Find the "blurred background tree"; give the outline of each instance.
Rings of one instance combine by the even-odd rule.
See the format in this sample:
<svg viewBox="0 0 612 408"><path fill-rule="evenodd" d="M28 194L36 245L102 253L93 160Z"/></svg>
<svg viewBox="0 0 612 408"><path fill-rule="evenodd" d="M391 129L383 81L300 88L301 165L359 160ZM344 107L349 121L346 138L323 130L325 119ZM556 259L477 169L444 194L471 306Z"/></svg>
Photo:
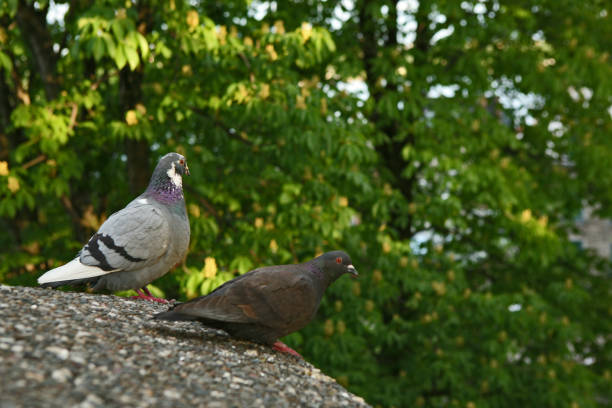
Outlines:
<svg viewBox="0 0 612 408"><path fill-rule="evenodd" d="M327 292L316 322L285 340L352 391L381 406L538 406L586 407L610 403L611 271L609 261L573 244L568 237L582 207L603 218L612 216L612 83L610 2L595 0L486 1L348 0L267 2L155 0L55 1L5 0L0 9L0 283L33 285L42 272L69 260L105 219L142 191L158 158L168 150L186 154L193 175L184 181L192 229L191 252L183 265L153 284L155 293L184 299L207 293L220 283L257 266L304 261L323 251L342 248L350 253L362 277L359 281L340 280Z"/></svg>

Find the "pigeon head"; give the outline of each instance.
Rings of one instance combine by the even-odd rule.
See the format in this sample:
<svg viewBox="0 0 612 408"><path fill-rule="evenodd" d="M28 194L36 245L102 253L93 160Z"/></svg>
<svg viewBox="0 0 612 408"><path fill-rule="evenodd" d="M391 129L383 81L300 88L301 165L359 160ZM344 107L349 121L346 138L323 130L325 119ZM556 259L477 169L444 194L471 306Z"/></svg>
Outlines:
<svg viewBox="0 0 612 408"><path fill-rule="evenodd" d="M177 153L173 152L165 155L160 159L154 171L147 191L162 202L169 202L183 199L182 186L182 176L190 174L188 166L185 157Z"/></svg>
<svg viewBox="0 0 612 408"><path fill-rule="evenodd" d="M331 251L321 255L314 260L316 263L330 280L332 282L344 274L349 273L354 278L358 277L358 273L356 269L352 264L350 256L343 251Z"/></svg>
<svg viewBox="0 0 612 408"><path fill-rule="evenodd" d="M177 176L190 175L189 169L185 157L177 153L173 152L165 155L160 159L156 168L155 171L160 170L166 173L171 179Z"/></svg>

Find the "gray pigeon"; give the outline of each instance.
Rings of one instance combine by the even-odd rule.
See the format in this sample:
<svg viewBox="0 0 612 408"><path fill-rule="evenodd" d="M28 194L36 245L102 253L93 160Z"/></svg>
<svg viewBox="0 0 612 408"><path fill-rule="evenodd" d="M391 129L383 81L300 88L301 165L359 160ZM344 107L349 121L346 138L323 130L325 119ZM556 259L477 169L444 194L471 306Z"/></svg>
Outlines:
<svg viewBox="0 0 612 408"><path fill-rule="evenodd" d="M186 210L182 187L182 174L190 174L185 158L177 153L168 153L159 160L146 190L124 208L110 216L71 262L47 272L37 279L42 287L54 287L87 283L93 285L94 290L107 289L113 291L135 289L138 294L137 298L166 302L165 300L153 297L145 286L165 274L183 259L187 251L190 238L190 228ZM141 292L140 287L146 294Z"/></svg>
<svg viewBox="0 0 612 408"><path fill-rule="evenodd" d="M273 345L275 349L297 355L299 354L276 340L306 326L314 317L326 288L342 275L348 273L356 278L358 274L348 254L342 251L331 251L302 264L272 266L259 268L237 277L223 284L209 294L175 306L168 311L155 315L154 319L169 320L196 320L207 326L223 330L234 337L268 345Z"/></svg>

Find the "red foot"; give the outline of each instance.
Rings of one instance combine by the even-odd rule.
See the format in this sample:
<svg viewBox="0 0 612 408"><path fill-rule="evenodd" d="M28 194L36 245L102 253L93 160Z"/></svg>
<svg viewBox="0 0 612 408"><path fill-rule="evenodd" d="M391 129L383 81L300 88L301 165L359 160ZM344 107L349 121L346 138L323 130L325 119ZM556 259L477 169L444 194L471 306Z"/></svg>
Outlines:
<svg viewBox="0 0 612 408"><path fill-rule="evenodd" d="M131 296L128 298L133 299L139 299L156 302L166 304L171 303L168 300L151 296L147 296L143 294L135 296Z"/></svg>
<svg viewBox="0 0 612 408"><path fill-rule="evenodd" d="M130 299L139 299L157 302L160 303L167 304L171 302L165 299L154 297L151 293L146 286L141 289L135 289L135 291L139 294L136 296L131 296ZM145 293L141 292L144 291Z"/></svg>
<svg viewBox="0 0 612 408"><path fill-rule="evenodd" d="M273 349L282 352L290 354L302 359L304 358L297 352L285 344L279 341L277 341L272 345Z"/></svg>

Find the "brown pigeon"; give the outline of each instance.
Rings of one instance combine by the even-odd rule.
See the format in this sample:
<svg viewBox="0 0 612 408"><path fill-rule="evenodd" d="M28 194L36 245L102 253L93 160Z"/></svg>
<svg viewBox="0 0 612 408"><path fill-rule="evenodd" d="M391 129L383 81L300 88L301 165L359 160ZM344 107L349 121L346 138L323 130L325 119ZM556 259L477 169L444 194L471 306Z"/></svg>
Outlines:
<svg viewBox="0 0 612 408"><path fill-rule="evenodd" d="M331 251L302 264L281 265L258 268L228 281L209 294L177 305L167 311L154 315L155 319L178 321L198 321L207 326L224 330L233 337L268 345L273 345L275 349L299 356L297 352L276 340L306 326L314 318L324 292L328 286L346 272L357 278L358 274L352 263L349 255L342 251Z"/></svg>

